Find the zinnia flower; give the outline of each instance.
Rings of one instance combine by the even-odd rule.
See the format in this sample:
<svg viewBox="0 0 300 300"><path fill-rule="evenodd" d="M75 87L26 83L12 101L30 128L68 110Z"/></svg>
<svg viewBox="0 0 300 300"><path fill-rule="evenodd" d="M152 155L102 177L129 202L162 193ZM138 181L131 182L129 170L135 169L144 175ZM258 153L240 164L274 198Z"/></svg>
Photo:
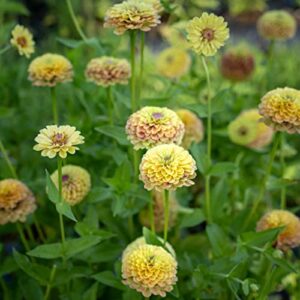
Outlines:
<svg viewBox="0 0 300 300"><path fill-rule="evenodd" d="M176 111L177 114L183 122L185 127L185 131L183 139L181 145L182 146L187 149L190 147L193 142L197 144L198 143L199 143L203 140L204 134L204 129L202 121L197 117L197 115L190 111L185 109L181 109Z"/></svg>
<svg viewBox="0 0 300 300"><path fill-rule="evenodd" d="M12 31L12 33L11 31L12 37L10 41L11 45L17 49L20 55L24 55L28 58L34 53L35 49L35 43L32 36L31 32L26 28L25 27L20 25L16 25Z"/></svg>
<svg viewBox="0 0 300 300"><path fill-rule="evenodd" d="M96 58L92 59L88 64L85 72L87 80L93 82L98 85L104 86L105 87L117 84L127 84L129 79L131 75L131 69L129 64L127 60L104 56L105 57Z"/></svg>
<svg viewBox="0 0 300 300"><path fill-rule="evenodd" d="M183 186L190 186L194 184L193 180L196 176L196 162L188 152L183 148L174 144L163 144L150 149L144 154L140 166L140 178L144 183L145 189L150 190L154 189L160 191L164 189L173 190Z"/></svg>
<svg viewBox="0 0 300 300"><path fill-rule="evenodd" d="M225 22L223 17L219 17L213 14L209 14L205 12L201 16L200 18L198 17L193 18L187 25L187 31L188 35L187 38L193 50L197 53L206 56L211 56L215 55L218 49L223 46L225 41L229 38L229 30L227 26L227 22Z"/></svg>
<svg viewBox="0 0 300 300"><path fill-rule="evenodd" d="M229 139L230 137L231 141L239 145L245 146L249 148L256 149L260 149L268 145L272 140L273 134L273 130L267 126L261 121L261 117L257 109L251 109L243 112L233 121L229 124L228 129Z"/></svg>
<svg viewBox="0 0 300 300"><path fill-rule="evenodd" d="M105 19L104 27L111 27L115 28L114 33L121 36L125 31L138 29L142 31L150 31L152 27L156 27L160 22L160 17L155 9L152 4L146 3L144 1L134 0L126 1L115 5L108 10L106 14Z"/></svg>
<svg viewBox="0 0 300 300"><path fill-rule="evenodd" d="M153 200L154 219L154 223L156 232L162 232L164 229L164 210L163 197L163 193L161 192L154 191L152 196ZM170 229L174 227L175 226L178 214L178 206L179 206L173 193L171 193L169 199L170 210L169 211L169 221L168 228ZM148 208L143 210L142 210L139 215L139 219L142 225L147 227L149 228L151 224L150 223L150 219L149 217L150 213Z"/></svg>
<svg viewBox="0 0 300 300"><path fill-rule="evenodd" d="M144 3L152 5L152 6L155 10L157 13L158 14L162 12L164 10L162 5L160 1L161 0L143 0ZM128 0L131 1L133 0Z"/></svg>
<svg viewBox="0 0 300 300"><path fill-rule="evenodd" d="M283 10L273 10L265 13L261 16L257 23L257 29L260 35L264 38L270 40L286 40L294 37L296 33L297 25L295 18L289 13Z"/></svg>
<svg viewBox="0 0 300 300"><path fill-rule="evenodd" d="M267 93L261 100L259 107L259 112L262 116L265 123L275 129L281 131L285 131L289 133L293 133L300 132L300 91L292 88L284 87L286 88L278 88Z"/></svg>
<svg viewBox="0 0 300 300"><path fill-rule="evenodd" d="M36 202L34 197L32 193L27 186L18 180L12 179L5 179L0 181L0 224L5 224L9 222L25 222L27 216L35 211L36 207Z"/></svg>
<svg viewBox="0 0 300 300"><path fill-rule="evenodd" d="M48 53L34 59L30 64L28 70L29 76L29 80L33 82L31 83L36 86L48 86L52 87L59 83L62 83L72 81L73 75L73 69L71 64L68 59L61 55Z"/></svg>
<svg viewBox="0 0 300 300"><path fill-rule="evenodd" d="M276 247L284 251L298 246L300 245L300 222L299 218L292 213L288 211L282 210L273 210L262 217L257 224L257 231L262 231L278 227L284 227L282 231L278 236L276 242Z"/></svg>
<svg viewBox="0 0 300 300"><path fill-rule="evenodd" d="M175 112L167 108L155 107L145 107L140 110L132 114L129 118L126 125L126 132L130 141L134 146L135 150L147 148L148 149L154 146L161 144L166 144L171 143L180 144L182 140L184 133L184 124L180 119Z"/></svg>
<svg viewBox="0 0 300 300"><path fill-rule="evenodd" d="M68 153L73 154L79 149L77 145L84 143L84 138L79 131L77 131L75 127L67 125L60 126L54 125L49 125L40 131L38 135L35 139L37 143L33 149L37 151L41 151L41 155L46 157L53 158L58 155L62 158L66 158Z"/></svg>
<svg viewBox="0 0 300 300"><path fill-rule="evenodd" d="M62 167L62 194L65 201L71 205L75 205L81 202L86 196L90 190L91 186L91 181L90 174L83 168L78 166L72 165L66 165ZM58 171L56 170L51 176L52 180L58 189Z"/></svg>
<svg viewBox="0 0 300 300"><path fill-rule="evenodd" d="M122 259L122 273L123 283L131 288L136 290L142 293L144 297L149 297L152 295L158 295L165 298L167 292L172 291L173 287L176 283L177 279L177 263L175 258L163 248L159 246L145 244L143 237L128 246L125 250Z"/></svg>
<svg viewBox="0 0 300 300"><path fill-rule="evenodd" d="M224 77L230 80L235 81L241 81L245 80L249 78L253 72L255 67L255 62L254 57L249 50L244 47L237 47L227 50L221 59L221 72Z"/></svg>
<svg viewBox="0 0 300 300"><path fill-rule="evenodd" d="M169 78L175 79L180 77L184 75L189 71L191 63L191 60L189 54L184 50L179 48L171 47L173 48L168 48L164 50L158 55L157 60L157 68L160 74Z"/></svg>

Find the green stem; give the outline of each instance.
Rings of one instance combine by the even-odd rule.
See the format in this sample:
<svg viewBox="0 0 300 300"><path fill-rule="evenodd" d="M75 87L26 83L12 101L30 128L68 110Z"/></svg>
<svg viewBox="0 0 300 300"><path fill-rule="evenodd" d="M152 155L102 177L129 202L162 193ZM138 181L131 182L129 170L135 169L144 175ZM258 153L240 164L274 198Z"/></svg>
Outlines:
<svg viewBox="0 0 300 300"><path fill-rule="evenodd" d="M133 215L130 215L128 218L128 223L129 233L131 240L134 236L134 228Z"/></svg>
<svg viewBox="0 0 300 300"><path fill-rule="evenodd" d="M269 262L269 266L266 271L266 275L263 282L263 286L261 287L260 292L257 298L257 300L263 300L267 299L267 297L271 290L275 273L276 271L276 266L273 266L271 262Z"/></svg>
<svg viewBox="0 0 300 300"><path fill-rule="evenodd" d="M37 219L35 215L34 214L33 219L34 223L39 237L42 242L44 243L46 241L46 237L45 239L43 232Z"/></svg>
<svg viewBox="0 0 300 300"><path fill-rule="evenodd" d="M207 85L207 152L208 168L210 168L212 164L211 154L212 144L212 117L211 96L211 84L209 72L206 61L204 56L202 56L202 62L204 70L206 75ZM205 202L206 214L207 222L210 223L212 222L211 207L210 183L210 175L206 175L205 178Z"/></svg>
<svg viewBox="0 0 300 300"><path fill-rule="evenodd" d="M114 124L113 117L113 108L114 108L112 92L112 88L113 87L109 86L106 88L107 92L108 105L109 115L109 121L110 125L113 125Z"/></svg>
<svg viewBox="0 0 300 300"><path fill-rule="evenodd" d="M22 228L22 227L18 221L16 224L16 225L18 232L24 247L27 252L30 251L30 248L25 236L23 231Z"/></svg>
<svg viewBox="0 0 300 300"><path fill-rule="evenodd" d="M35 244L34 243L35 241L33 233L30 225L26 224L25 225L26 231L31 243Z"/></svg>
<svg viewBox="0 0 300 300"><path fill-rule="evenodd" d="M168 190L164 190L163 198L164 210L164 244L166 244L168 236L168 232L169 218L169 192Z"/></svg>
<svg viewBox="0 0 300 300"><path fill-rule="evenodd" d="M138 98L138 109L139 107L141 96L143 81L144 63L144 57L145 39L145 32L141 31L140 49L140 64L139 77L139 81Z"/></svg>
<svg viewBox="0 0 300 300"><path fill-rule="evenodd" d="M154 216L153 201L152 193L150 192L149 210L149 211L150 227L152 232L155 233L155 225Z"/></svg>
<svg viewBox="0 0 300 300"><path fill-rule="evenodd" d="M55 87L51 87L50 90L51 94L52 106L53 116L53 120L54 124L58 125L59 121L58 119L58 115L57 100Z"/></svg>
<svg viewBox="0 0 300 300"><path fill-rule="evenodd" d="M284 147L284 132L281 132L280 135L280 155L281 173L281 178L285 177L284 176L285 166ZM285 209L286 207L286 188L287 187L283 186L281 188L281 209Z"/></svg>
<svg viewBox="0 0 300 300"><path fill-rule="evenodd" d="M11 45L7 45L7 46L0 50L0 55L1 55L8 51L11 47Z"/></svg>
<svg viewBox="0 0 300 300"><path fill-rule="evenodd" d="M131 30L130 33L130 48L131 66L131 78L130 82L131 96L131 109L133 113L136 109L136 82L135 57L135 50L136 36L136 32L135 30Z"/></svg>
<svg viewBox="0 0 300 300"><path fill-rule="evenodd" d="M54 280L57 268L58 267L54 264L52 267L49 280L46 288L45 294L43 299L46 300L49 298L52 287L53 281Z"/></svg>
<svg viewBox="0 0 300 300"><path fill-rule="evenodd" d="M87 37L86 36L82 30L75 15L71 2L71 0L66 0L68 9L73 22L75 27L77 31L77 32L83 41L85 42L87 41Z"/></svg>
<svg viewBox="0 0 300 300"><path fill-rule="evenodd" d="M10 171L13 178L16 179L18 178L14 167L13 166L10 160L6 150L3 143L2 142L0 138L0 151L2 152L3 156L4 159Z"/></svg>
<svg viewBox="0 0 300 300"><path fill-rule="evenodd" d="M4 300L8 300L10 299L8 289L3 278L1 276L0 278L0 282L3 292L3 298Z"/></svg>
<svg viewBox="0 0 300 300"><path fill-rule="evenodd" d="M242 229L248 228L247 227L253 216L253 215L256 211L259 204L263 199L264 195L265 195L267 182L271 174L272 168L273 163L276 155L276 152L278 148L280 139L280 135L277 133L275 137L275 141L273 142L273 146L270 155L269 161L266 169L264 178L261 182L260 188L258 196L254 202L252 206L251 210L242 227Z"/></svg>

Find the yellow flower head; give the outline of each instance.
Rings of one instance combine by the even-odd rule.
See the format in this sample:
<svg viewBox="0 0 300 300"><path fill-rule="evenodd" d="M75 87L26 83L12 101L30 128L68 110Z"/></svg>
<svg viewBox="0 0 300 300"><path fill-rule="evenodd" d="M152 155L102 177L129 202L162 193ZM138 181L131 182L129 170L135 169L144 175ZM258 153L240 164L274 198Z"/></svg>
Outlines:
<svg viewBox="0 0 300 300"><path fill-rule="evenodd" d="M152 27L156 27L160 22L160 17L153 5L139 0L132 0L128 1L123 1L122 3L116 4L108 10L106 14L105 19L104 27L111 27L115 29L114 32L115 34L120 35L124 33L125 31L138 29L142 31L150 31Z"/></svg>
<svg viewBox="0 0 300 300"><path fill-rule="evenodd" d="M77 131L75 127L67 125L60 126L54 125L49 125L40 131L38 135L35 139L37 143L33 149L37 151L41 151L41 155L46 157L53 158L58 155L62 158L66 158L68 153L73 154L79 149L77 145L84 143L84 138L79 131Z"/></svg>
<svg viewBox="0 0 300 300"><path fill-rule="evenodd" d="M182 140L184 133L184 124L180 119L175 112L167 108L155 107L145 107L140 110L132 114L129 118L126 125L126 132L130 141L134 146L134 150L143 149L148 149L154 146L161 144L166 144L173 143L180 144Z"/></svg>
<svg viewBox="0 0 300 300"><path fill-rule="evenodd" d="M140 180L144 181L144 186L148 191L153 189L160 191L165 189L170 190L175 190L179 187L186 186L190 186L194 184L193 180L196 176L196 163L188 151L181 147L174 144L163 144L150 149L144 154L140 166Z"/></svg>
<svg viewBox="0 0 300 300"><path fill-rule="evenodd" d="M245 146L249 148L256 149L260 149L268 145L272 140L273 134L273 130L267 126L261 121L261 117L257 109L251 109L243 112L233 121L229 124L228 129L229 139L230 137L231 141L239 145Z"/></svg>
<svg viewBox="0 0 300 300"><path fill-rule="evenodd" d="M131 68L127 60L104 56L105 57L96 58L92 59L88 64L85 72L87 80L93 82L98 85L106 87L117 84L127 84L129 79L131 75Z"/></svg>
<svg viewBox="0 0 300 300"><path fill-rule="evenodd" d="M284 87L286 88L278 88L267 93L261 100L259 107L259 112L262 116L265 123L270 126L276 130L283 131L290 133L300 133L300 91L292 88Z"/></svg>
<svg viewBox="0 0 300 300"><path fill-rule="evenodd" d="M264 38L270 40L286 40L291 38L295 36L297 28L297 24L295 18L289 13L283 10L273 10L265 13L260 17L257 23L257 29L260 35Z"/></svg>
<svg viewBox="0 0 300 300"><path fill-rule="evenodd" d="M149 297L152 295L157 295L165 298L167 292L172 291L173 287L176 283L177 279L177 263L175 258L163 248L159 246L149 245L142 241L135 242L135 245L129 245L127 250L125 249L122 259L122 273L123 283L131 288L136 290L142 293L144 297Z"/></svg>
<svg viewBox="0 0 300 300"><path fill-rule="evenodd" d="M90 174L83 168L78 166L72 165L66 165L62 167L62 194L65 201L71 205L75 205L81 202L86 196L90 190L91 186L91 181ZM58 187L58 172L57 170L50 176L55 185Z"/></svg>
<svg viewBox="0 0 300 300"><path fill-rule="evenodd" d="M290 248L296 247L300 245L300 222L299 218L292 213L284 210L273 210L262 217L257 224L257 231L262 231L278 227L284 227L283 231L278 235L276 243L276 247L284 251Z"/></svg>
<svg viewBox="0 0 300 300"><path fill-rule="evenodd" d="M203 140L204 134L204 127L202 122L197 116L197 115L190 111L185 109L181 109L176 111L177 114L180 118L184 124L185 128L185 131L183 139L181 145L182 146L187 149L190 147L193 142L197 144L201 142Z"/></svg>
<svg viewBox="0 0 300 300"><path fill-rule="evenodd" d="M159 72L162 75L172 79L178 78L184 75L189 71L191 63L191 60L189 55L185 50L178 48L173 47L163 50L158 56L156 65Z"/></svg>
<svg viewBox="0 0 300 300"><path fill-rule="evenodd" d="M20 55L24 55L28 58L34 53L35 49L35 43L32 36L31 32L26 28L25 27L20 25L16 25L12 31L11 33L12 37L10 41L11 45L17 49Z"/></svg>
<svg viewBox="0 0 300 300"><path fill-rule="evenodd" d="M29 80L33 82L31 83L36 86L48 86L52 87L59 83L62 83L72 81L73 75L73 69L71 64L68 59L61 55L48 53L38 57L33 60L30 64L28 70L29 76Z"/></svg>
<svg viewBox="0 0 300 300"><path fill-rule="evenodd" d="M164 9L160 1L161 0L143 0L144 3L152 5L152 6L157 13L157 14L161 13ZM131 1L133 0L129 0L127 1Z"/></svg>
<svg viewBox="0 0 300 300"><path fill-rule="evenodd" d="M36 207L36 202L34 197L32 193L26 185L19 181L14 179L5 179L0 181L0 224L5 224L9 222L25 222L27 216L35 211Z"/></svg>
<svg viewBox="0 0 300 300"><path fill-rule="evenodd" d="M225 41L229 38L229 30L227 26L227 22L225 22L223 17L219 17L213 14L203 13L200 18L198 17L193 18L187 25L187 31L188 35L187 38L193 50L197 53L206 56L211 56L215 55L218 49L223 46Z"/></svg>
<svg viewBox="0 0 300 300"><path fill-rule="evenodd" d="M156 232L162 232L164 229L164 212L163 197L163 193L161 192L154 191L152 196L153 200L154 219L154 223ZM174 227L176 223L178 214L178 209L179 205L178 204L174 194L172 192L170 195L170 200L169 223L168 228L170 229ZM139 215L139 219L142 225L148 227L150 227L150 217L149 219L150 213L148 208L143 210L142 210Z"/></svg>

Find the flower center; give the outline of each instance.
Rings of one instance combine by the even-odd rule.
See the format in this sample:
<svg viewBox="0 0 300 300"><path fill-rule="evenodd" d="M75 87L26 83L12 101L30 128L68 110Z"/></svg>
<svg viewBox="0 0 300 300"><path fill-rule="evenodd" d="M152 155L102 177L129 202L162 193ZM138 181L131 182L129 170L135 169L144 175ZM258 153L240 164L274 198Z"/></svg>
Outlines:
<svg viewBox="0 0 300 300"><path fill-rule="evenodd" d="M62 178L62 182L67 182L69 179L70 178L69 175L63 175Z"/></svg>
<svg viewBox="0 0 300 300"><path fill-rule="evenodd" d="M52 136L52 140L53 144L57 145L62 146L67 143L66 142L67 139L65 135L61 133L57 133Z"/></svg>
<svg viewBox="0 0 300 300"><path fill-rule="evenodd" d="M241 136L245 136L248 132L248 129L246 127L242 126L243 127L240 127L238 131Z"/></svg>
<svg viewBox="0 0 300 300"><path fill-rule="evenodd" d="M215 31L211 29L207 28L205 28L201 33L203 39L204 39L210 42L211 41L214 39L214 35Z"/></svg>
<svg viewBox="0 0 300 300"><path fill-rule="evenodd" d="M154 112L156 113L152 113L152 117L156 120L162 119L163 118L163 114L158 112Z"/></svg>
<svg viewBox="0 0 300 300"><path fill-rule="evenodd" d="M174 60L173 56L168 56L167 55L166 60L168 64L172 64Z"/></svg>
<svg viewBox="0 0 300 300"><path fill-rule="evenodd" d="M27 44L27 41L25 37L21 36L22 37L19 37L16 39L18 44L19 45L24 48Z"/></svg>

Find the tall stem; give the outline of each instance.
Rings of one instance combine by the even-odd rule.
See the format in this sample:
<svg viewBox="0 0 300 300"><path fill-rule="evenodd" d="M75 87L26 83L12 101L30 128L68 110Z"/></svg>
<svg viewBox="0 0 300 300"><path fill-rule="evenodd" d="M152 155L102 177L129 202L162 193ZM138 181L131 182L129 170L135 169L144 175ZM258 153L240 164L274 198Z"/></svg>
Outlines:
<svg viewBox="0 0 300 300"><path fill-rule="evenodd" d="M68 9L73 22L75 27L77 31L77 32L81 38L82 40L86 42L87 41L87 37L86 36L82 30L75 15L71 2L71 0L66 0Z"/></svg>
<svg viewBox="0 0 300 300"><path fill-rule="evenodd" d="M4 159L9 169L11 174L14 179L17 179L17 175L15 169L12 164L10 160L6 150L3 143L2 142L0 138L0 150L2 153Z"/></svg>
<svg viewBox="0 0 300 300"><path fill-rule="evenodd" d="M145 39L145 32L141 31L140 48L140 62L139 79L138 96L138 109L139 107L141 96L143 81L144 63L144 57Z"/></svg>
<svg viewBox="0 0 300 300"><path fill-rule="evenodd" d="M135 63L136 65L135 58L135 50L136 36L136 32L135 30L131 30L130 33L130 48L131 66L131 78L130 82L131 96L131 109L133 113L136 109L136 76Z"/></svg>
<svg viewBox="0 0 300 300"><path fill-rule="evenodd" d="M27 252L30 251L30 248L26 238L23 231L22 227L19 222L16 222L16 226L20 237L23 245L25 249Z"/></svg>
<svg viewBox="0 0 300 300"><path fill-rule="evenodd" d="M11 47L11 45L7 45L7 46L0 50L0 55L1 55L8 51Z"/></svg>
<svg viewBox="0 0 300 300"><path fill-rule="evenodd" d="M55 87L51 87L50 90L51 94L52 106L53 116L53 120L54 124L57 124L57 126L59 122L58 118L58 115L57 100Z"/></svg>
<svg viewBox="0 0 300 300"><path fill-rule="evenodd" d="M150 191L150 198L149 207L149 211L150 227L152 232L155 233L155 225L154 216L153 201L152 193Z"/></svg>
<svg viewBox="0 0 300 300"><path fill-rule="evenodd" d="M202 62L206 76L207 84L207 154L208 166L210 169L212 162L211 156L212 140L212 117L211 96L211 84L209 72L206 61L204 56L202 56ZM211 209L211 205L210 184L210 175L206 175L205 178L205 202L206 214L207 222L210 223L212 222Z"/></svg>
<svg viewBox="0 0 300 300"><path fill-rule="evenodd" d="M50 276L46 289L45 294L43 300L47 300L49 298L52 287L53 281L54 280L57 268L58 267L54 264L51 270Z"/></svg>
<svg viewBox="0 0 300 300"><path fill-rule="evenodd" d="M36 228L38 235L40 239L43 243L47 240L46 239L44 236L43 232L36 216L37 215L33 215L33 218L34 224Z"/></svg>
<svg viewBox="0 0 300 300"><path fill-rule="evenodd" d="M163 198L164 210L164 244L166 244L168 236L168 232L169 218L169 192L168 190L164 190Z"/></svg>
<svg viewBox="0 0 300 300"><path fill-rule="evenodd" d="M113 106L114 108L112 93L112 88L113 87L109 86L106 88L107 92L108 105L109 115L109 119L110 125L113 125L114 124L113 119Z"/></svg>
<svg viewBox="0 0 300 300"><path fill-rule="evenodd" d="M285 169L285 165L284 148L284 132L281 132L280 135L280 155L281 173L281 178L283 178ZM285 209L286 207L286 188L287 187L283 186L281 188L281 209Z"/></svg>

